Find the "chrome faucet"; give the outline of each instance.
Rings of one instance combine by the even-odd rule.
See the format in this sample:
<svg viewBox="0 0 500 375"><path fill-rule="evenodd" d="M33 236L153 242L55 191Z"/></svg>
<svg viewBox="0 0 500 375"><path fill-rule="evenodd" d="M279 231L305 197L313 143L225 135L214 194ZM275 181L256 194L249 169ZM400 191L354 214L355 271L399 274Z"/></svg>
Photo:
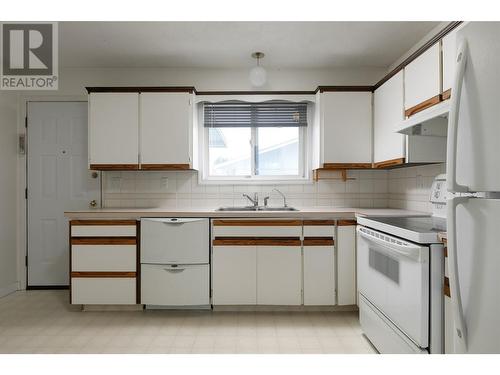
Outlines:
<svg viewBox="0 0 500 375"><path fill-rule="evenodd" d="M288 207L286 201L286 196L279 190L275 188L271 191L275 191L281 195L283 199L283 207Z"/></svg>
<svg viewBox="0 0 500 375"><path fill-rule="evenodd" d="M254 198L252 198L248 195L247 194L243 194L242 193L243 197L245 197L252 203L254 207L258 207L258 194L256 193L254 193Z"/></svg>

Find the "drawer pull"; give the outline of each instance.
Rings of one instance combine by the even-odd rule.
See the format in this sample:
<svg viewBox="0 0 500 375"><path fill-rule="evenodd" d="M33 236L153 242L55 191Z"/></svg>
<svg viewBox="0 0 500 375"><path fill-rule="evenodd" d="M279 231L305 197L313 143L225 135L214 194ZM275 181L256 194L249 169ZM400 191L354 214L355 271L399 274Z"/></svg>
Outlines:
<svg viewBox="0 0 500 375"><path fill-rule="evenodd" d="M186 269L184 268L164 268L165 271L172 273L179 273L184 271Z"/></svg>

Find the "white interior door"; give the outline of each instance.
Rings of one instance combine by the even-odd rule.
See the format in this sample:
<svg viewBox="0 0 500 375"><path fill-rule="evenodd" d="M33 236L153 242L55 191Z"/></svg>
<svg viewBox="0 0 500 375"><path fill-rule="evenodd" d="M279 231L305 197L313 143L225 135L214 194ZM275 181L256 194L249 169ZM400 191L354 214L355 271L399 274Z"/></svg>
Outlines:
<svg viewBox="0 0 500 375"><path fill-rule="evenodd" d="M28 127L27 180L28 192L27 209L27 222L28 286L48 286L67 285L69 265L68 223L64 216L64 211L73 210L88 209L92 200L100 207L100 175L88 170L87 163L87 102L29 102L28 107Z"/></svg>

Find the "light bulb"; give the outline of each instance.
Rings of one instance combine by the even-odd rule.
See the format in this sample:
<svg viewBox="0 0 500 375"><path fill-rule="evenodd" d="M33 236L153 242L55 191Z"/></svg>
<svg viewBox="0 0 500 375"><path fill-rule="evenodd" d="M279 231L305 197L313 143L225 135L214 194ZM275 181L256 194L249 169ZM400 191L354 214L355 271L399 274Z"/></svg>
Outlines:
<svg viewBox="0 0 500 375"><path fill-rule="evenodd" d="M260 65L253 67L250 71L249 78L252 85L258 87L263 86L266 82L267 77L267 73L265 69L261 66Z"/></svg>

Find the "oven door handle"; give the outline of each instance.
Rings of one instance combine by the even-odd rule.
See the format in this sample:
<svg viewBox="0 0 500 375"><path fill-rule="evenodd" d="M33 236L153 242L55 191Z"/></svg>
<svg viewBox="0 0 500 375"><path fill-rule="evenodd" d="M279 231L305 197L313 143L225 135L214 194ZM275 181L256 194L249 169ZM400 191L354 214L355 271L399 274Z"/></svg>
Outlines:
<svg viewBox="0 0 500 375"><path fill-rule="evenodd" d="M422 261L421 251L423 247L417 246L413 246L401 245L383 240L369 234L363 231L361 227L358 227L357 231L360 236L373 243L377 245L377 249L381 250L389 254L406 257L418 262Z"/></svg>

